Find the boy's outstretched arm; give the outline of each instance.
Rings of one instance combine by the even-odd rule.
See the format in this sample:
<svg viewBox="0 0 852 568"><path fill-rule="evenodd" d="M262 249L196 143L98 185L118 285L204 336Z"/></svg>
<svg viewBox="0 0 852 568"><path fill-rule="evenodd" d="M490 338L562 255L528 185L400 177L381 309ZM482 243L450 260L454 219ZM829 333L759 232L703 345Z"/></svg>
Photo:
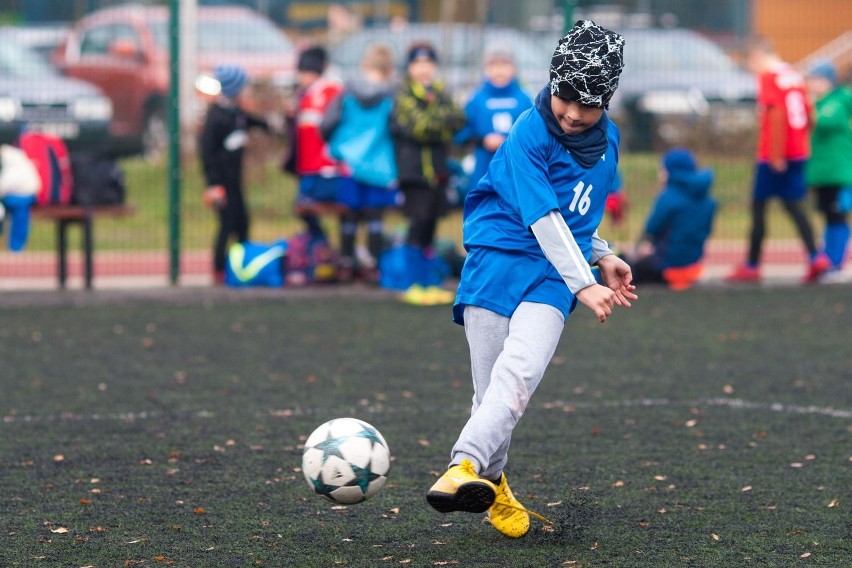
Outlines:
<svg viewBox="0 0 852 568"><path fill-rule="evenodd" d="M548 261L552 263L576 298L595 313L602 324L611 313L613 305L631 306L626 299L632 295L632 290L615 290L608 286L602 286L597 283L591 270L564 219L558 211L553 210L530 226ZM607 246L604 252L600 243L607 244L600 238L594 248L593 259L599 261L613 255ZM616 271L616 264L606 260L605 265L609 265L608 272Z"/></svg>

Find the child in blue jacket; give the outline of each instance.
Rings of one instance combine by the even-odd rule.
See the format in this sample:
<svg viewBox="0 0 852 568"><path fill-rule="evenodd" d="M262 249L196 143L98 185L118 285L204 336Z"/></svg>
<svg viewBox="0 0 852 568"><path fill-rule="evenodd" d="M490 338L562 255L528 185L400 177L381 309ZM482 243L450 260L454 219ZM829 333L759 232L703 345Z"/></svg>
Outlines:
<svg viewBox="0 0 852 568"><path fill-rule="evenodd" d="M454 322L464 325L470 351L474 395L472 413L451 450L449 468L427 492L427 502L438 511L488 512L492 527L508 537L519 537L529 532L530 514L512 494L504 472L512 436L555 351L566 320L578 303L585 305L604 323L616 305L628 307L635 296L629 264L615 256L597 232L617 169L619 133L604 111L617 87L623 64L624 38L589 21L580 21L560 40L551 60L549 84L538 94L533 107L520 116L492 160L487 173L465 199L463 232L466 257L453 310ZM602 284L597 282L591 266L599 266Z"/></svg>
<svg viewBox="0 0 852 568"><path fill-rule="evenodd" d="M698 170L695 158L691 152L682 148L676 148L666 153L662 159L661 178L663 189L657 197L647 220L643 234L637 246L638 258L631 264L635 282L668 282L672 287L685 288L684 284L692 284L674 276L691 267L696 267L691 278L693 282L700 274L700 263L703 256L705 243L711 232L717 204L710 194L714 173L708 169Z"/></svg>
<svg viewBox="0 0 852 568"><path fill-rule="evenodd" d="M497 149L506 138L512 126L521 114L533 105L531 98L522 88L516 77L516 65L511 49L503 46L493 46L486 49L483 67L484 79L481 85L472 95L465 107L466 125L455 137L456 144L475 143L474 157L475 163L466 192L475 187L487 171L488 166Z"/></svg>

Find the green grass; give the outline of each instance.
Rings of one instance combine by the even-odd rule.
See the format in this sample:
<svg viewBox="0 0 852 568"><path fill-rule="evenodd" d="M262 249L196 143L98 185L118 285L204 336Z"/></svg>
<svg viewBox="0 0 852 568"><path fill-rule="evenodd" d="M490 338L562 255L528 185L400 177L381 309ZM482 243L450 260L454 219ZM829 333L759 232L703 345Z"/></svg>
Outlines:
<svg viewBox="0 0 852 568"><path fill-rule="evenodd" d="M106 218L98 221L95 233L97 250L166 250L168 246L168 169L165 161L151 163L138 159L128 159L121 162L127 178L127 202L136 208L135 216L112 219ZM246 183L252 226L252 239L268 241L291 236L302 229L302 223L291 213L295 190L295 179L279 170L280 151L265 146L250 157L246 169ZM714 239L744 241L750 226L749 201L753 163L751 156L729 157L701 155L703 165L714 168L716 179L713 192L719 204L713 235ZM628 154L622 155L621 166L629 207L625 223L616 227L605 217L600 233L614 242L633 242L638 237L658 190L657 171L659 156L652 154ZM203 185L197 160L188 159L183 167L180 226L182 250L208 249L211 245L216 223L214 215L203 206L201 199ZM795 238L794 228L779 206L769 208L768 238ZM55 235L49 221L37 220L27 250L53 250ZM461 241L461 214L457 211L444 218L439 229L439 236ZM388 214L388 224L392 232L402 230L406 224L399 214ZM332 236L336 231L335 219L325 219ZM71 231L72 247L78 248L76 231Z"/></svg>
<svg viewBox="0 0 852 568"><path fill-rule="evenodd" d="M262 293L164 292L120 301L120 293L30 294L31 305L13 305L14 295L0 310L1 403L0 440L0 566L76 566L478 566L737 567L846 566L852 562L849 528L852 473L848 329L852 288L704 289L677 294L647 288L632 311L618 311L604 327L583 307L572 316L551 366L514 435L507 474L520 501L556 522L550 531L537 521L523 540L505 539L474 514L439 515L422 498L447 461L448 451L465 420L470 399L469 362L463 330L451 324L448 308L410 308L381 293L345 294L335 289ZM389 484L368 503L340 509L312 494L299 471L302 441L319 423L344 415L371 421L386 436L394 457Z"/></svg>

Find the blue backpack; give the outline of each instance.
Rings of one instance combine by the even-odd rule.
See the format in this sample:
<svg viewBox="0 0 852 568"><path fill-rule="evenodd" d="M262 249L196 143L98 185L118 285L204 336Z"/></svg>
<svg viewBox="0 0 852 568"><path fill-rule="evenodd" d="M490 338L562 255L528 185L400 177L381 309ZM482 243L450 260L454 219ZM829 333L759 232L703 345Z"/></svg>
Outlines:
<svg viewBox="0 0 852 568"><path fill-rule="evenodd" d="M385 251L379 259L380 277L379 285L384 289L395 290L406 290L413 285L417 284L426 287L440 285L450 274L450 268L445 260L437 256L427 257L421 249L405 244L401 244Z"/></svg>
<svg viewBox="0 0 852 568"><path fill-rule="evenodd" d="M226 263L225 278L226 285L234 287L254 287L258 286L275 287L280 287L284 285L284 260L287 250L287 241L280 240L270 244L257 243L251 242L235 243L230 247Z"/></svg>

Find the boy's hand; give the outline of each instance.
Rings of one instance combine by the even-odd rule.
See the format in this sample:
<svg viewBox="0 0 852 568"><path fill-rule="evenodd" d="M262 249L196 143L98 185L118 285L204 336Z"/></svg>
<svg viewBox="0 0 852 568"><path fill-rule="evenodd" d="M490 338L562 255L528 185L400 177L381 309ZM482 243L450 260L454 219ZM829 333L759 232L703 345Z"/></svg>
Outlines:
<svg viewBox="0 0 852 568"><path fill-rule="evenodd" d="M204 204L209 207L214 208L221 208L225 206L227 202L226 192L224 187L220 185L210 186L206 188L203 197Z"/></svg>
<svg viewBox="0 0 852 568"><path fill-rule="evenodd" d="M630 300L635 300L639 298L634 292L635 286L631 284L632 280L632 270L628 264L623 260L615 255L609 255L600 259L597 264L600 269L601 274L601 278L603 285L615 293L615 303L620 306L628 308L631 307Z"/></svg>
<svg viewBox="0 0 852 568"><path fill-rule="evenodd" d="M483 148L490 152L496 152L500 145L504 142L506 138L504 135L496 133L490 133L483 138L482 143Z"/></svg>
<svg viewBox="0 0 852 568"><path fill-rule="evenodd" d="M577 299L595 313L601 323L605 322L608 316L612 313L612 309L617 300L615 292L605 286L594 284L577 292L576 297Z"/></svg>

